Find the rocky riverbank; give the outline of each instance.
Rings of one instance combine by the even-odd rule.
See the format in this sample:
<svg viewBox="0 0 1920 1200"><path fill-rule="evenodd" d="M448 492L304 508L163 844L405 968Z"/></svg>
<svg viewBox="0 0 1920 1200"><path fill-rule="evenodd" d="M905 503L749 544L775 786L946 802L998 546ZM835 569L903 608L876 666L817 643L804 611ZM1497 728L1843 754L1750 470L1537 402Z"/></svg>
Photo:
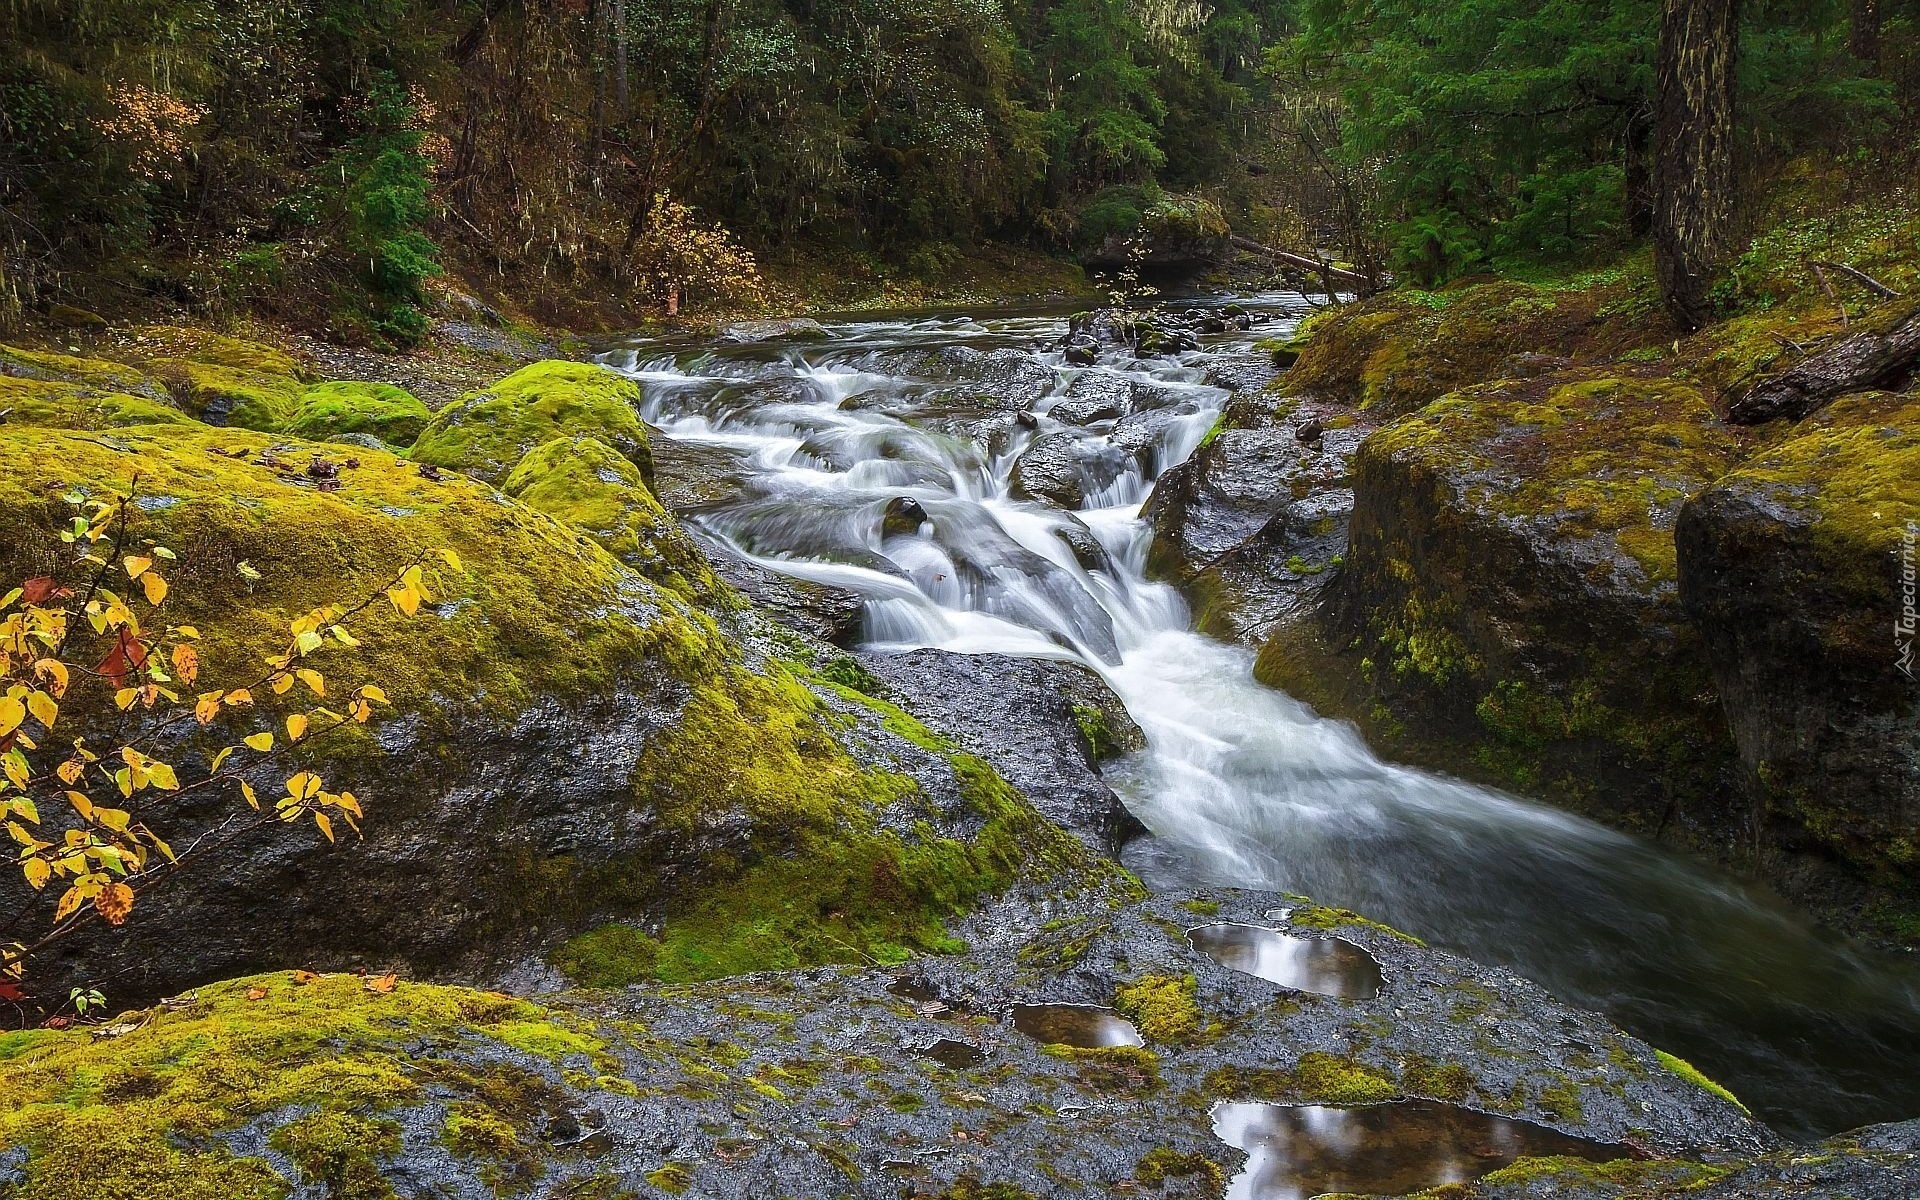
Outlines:
<svg viewBox="0 0 1920 1200"><path fill-rule="evenodd" d="M1315 320L1296 360L1265 392L1237 399L1214 437L1154 495L1155 570L1185 589L1205 628L1260 646L1259 677L1359 726L1383 753L1506 787L1745 868L1841 923L1906 942L1920 929L1914 834L1920 806L1920 692L1898 662L1904 534L1920 517L1920 396L1895 389L1849 395L1803 421L1739 427L1722 419L1728 399L1846 335L1842 322L1803 303L1674 338L1634 277L1577 285L1466 283L1439 294L1392 293ZM1891 300L1862 320L1892 320L1909 301Z"/></svg>

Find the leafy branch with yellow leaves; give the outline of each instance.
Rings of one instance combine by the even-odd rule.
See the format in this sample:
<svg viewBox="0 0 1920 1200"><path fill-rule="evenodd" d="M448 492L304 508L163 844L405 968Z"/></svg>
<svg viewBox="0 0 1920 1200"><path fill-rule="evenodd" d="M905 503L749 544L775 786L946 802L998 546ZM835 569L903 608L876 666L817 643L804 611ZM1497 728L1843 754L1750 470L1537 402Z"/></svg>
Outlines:
<svg viewBox="0 0 1920 1200"><path fill-rule="evenodd" d="M263 656L261 672L236 687L194 691L200 685L199 629L161 618L172 588L165 575L179 559L166 545L135 537L133 492L108 501L65 496L78 510L60 540L73 547L74 585L53 574L27 579L0 597L0 818L17 849L16 862L33 895L1 924L0 985L15 996L32 957L93 921L122 926L143 894L253 833L309 820L331 842L339 821L358 836L363 807L351 791L331 791L314 768L284 761L343 729L368 723L387 697L376 681L362 682L327 704L329 682L313 662L329 650L360 646L348 623L382 600L409 617L429 601L422 557L408 561L384 584L351 606L324 605L289 621L284 649ZM168 830L178 850L157 829L171 804L227 787L245 804L199 828ZM161 757L199 731L238 720L256 724L269 724L211 750L203 768L189 775ZM59 741L77 721L95 724L114 709L122 714L120 731L92 747L86 735ZM283 795L267 801L251 782L275 776L287 769ZM453 551L440 552L450 570L463 569Z"/></svg>

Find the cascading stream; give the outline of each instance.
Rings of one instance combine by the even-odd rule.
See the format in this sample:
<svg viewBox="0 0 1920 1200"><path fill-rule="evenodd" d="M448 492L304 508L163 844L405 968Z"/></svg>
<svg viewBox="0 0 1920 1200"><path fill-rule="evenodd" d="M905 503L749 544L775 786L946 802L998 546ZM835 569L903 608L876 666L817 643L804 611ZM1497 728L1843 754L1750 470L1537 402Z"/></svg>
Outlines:
<svg viewBox="0 0 1920 1200"><path fill-rule="evenodd" d="M1082 659L1103 674L1148 735L1149 748L1107 772L1109 781L1155 836L1131 846L1127 861L1153 885L1207 884L1290 891L1361 911L1479 960L1503 965L1685 1057L1729 1085L1782 1133L1801 1137L1920 1114L1920 975L1909 961L1850 947L1731 880L1601 826L1490 790L1380 761L1351 729L1253 681L1251 653L1193 633L1182 598L1144 575L1150 531L1138 514L1156 476L1195 451L1230 393L1206 383L1207 366L1288 325L1223 336L1180 360L1112 358L1077 368L1033 347L1064 332L1064 316L1007 314L977 321L963 316L837 323L828 341L689 348L645 342L603 357L644 384L646 419L675 440L729 455L746 486L690 517L695 526L777 571L858 591L867 598L864 640L875 651L921 647ZM1015 463L1074 439L1076 507L1016 498ZM1125 394L1124 415L1070 426L1050 413ZM1298 315L1304 298L1272 293L1240 303Z"/></svg>

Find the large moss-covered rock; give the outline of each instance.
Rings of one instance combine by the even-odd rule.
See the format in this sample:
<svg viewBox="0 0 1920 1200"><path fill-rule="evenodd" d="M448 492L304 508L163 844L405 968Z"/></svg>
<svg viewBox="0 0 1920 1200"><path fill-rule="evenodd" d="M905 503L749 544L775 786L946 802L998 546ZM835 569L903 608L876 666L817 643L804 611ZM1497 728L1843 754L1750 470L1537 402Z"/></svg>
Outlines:
<svg viewBox="0 0 1920 1200"><path fill-rule="evenodd" d="M1849 865L1852 874L1884 890L1869 919L1901 937L1920 938L1920 685L1916 685L1915 541L1920 522L1920 397L1870 393L1844 398L1793 429L1790 437L1716 481L1685 506L1678 527L1680 591L1708 646L1718 688L1755 804L1758 839L1789 849L1809 848ZM1788 882L1834 905L1857 909L1865 898L1842 877L1801 868Z"/></svg>
<svg viewBox="0 0 1920 1200"><path fill-rule="evenodd" d="M404 448L413 444L433 416L423 402L404 389L390 384L338 381L317 385L306 390L285 426L285 432L313 440L330 440L353 434L370 435L391 446Z"/></svg>
<svg viewBox="0 0 1920 1200"><path fill-rule="evenodd" d="M0 378L78 385L99 393L125 394L163 403L170 401L165 382L139 368L122 363L44 350L0 345Z"/></svg>
<svg viewBox="0 0 1920 1200"><path fill-rule="evenodd" d="M705 983L547 996L536 1002L462 988L278 972L199 987L193 999L126 1015L101 1032L29 1030L0 1038L0 1180L12 1200L264 1200L289 1195L491 1197L736 1196L936 1196L951 1200L1130 1193L1215 1197L1246 1156L1213 1136L1208 1112L1219 1099L1319 1103L1415 1097L1462 1104L1642 1153L1682 1159L1748 1157L1778 1144L1733 1103L1666 1069L1658 1052L1592 1014L1565 1007L1509 973L1478 967L1347 915L1251 892L1161 896L1126 906L1068 902L1050 923L982 914L997 934L966 954L924 959L899 972L869 964ZM1196 953L1184 931L1217 921L1255 922L1311 939L1339 938L1378 960L1386 988L1372 1000L1344 1000L1287 990ZM1101 1049L1041 1044L1005 1019L1015 1003L1099 1004L1126 1011L1149 1044ZM1267 918L1282 904L1302 919Z"/></svg>
<svg viewBox="0 0 1920 1200"><path fill-rule="evenodd" d="M959 753L892 710L880 712L826 683L811 688L718 592L709 612L624 565L582 530L462 476L429 477L407 460L366 449L351 468L327 445L192 425L120 429L111 439L0 425L0 511L10 535L0 547L0 577L21 579L60 567L68 493L110 494L137 484L138 533L180 549L168 614L203 630L201 687L248 682L287 638L286 621L320 603L372 596L409 561L451 548L463 566L428 573L436 603L410 621L380 603L353 621L364 646L317 661L338 691L368 679L382 684L397 711L382 724L321 744L319 765L329 782L364 797L366 841L330 845L306 828L236 844L210 882L162 889L143 901L128 934L80 937L36 965L36 989L111 977L118 994L152 994L288 958L318 964L391 959L427 972L499 966L607 916L648 917L662 930L661 971L682 978L825 960L891 958L951 944L944 923L988 894L1121 883L979 760ZM185 799L167 819L183 829L220 819L236 796ZM189 736L164 748L188 768L208 751L207 739ZM270 701L245 726L278 720Z"/></svg>
<svg viewBox="0 0 1920 1200"><path fill-rule="evenodd" d="M600 365L556 360L530 364L489 388L472 393L437 413L412 447L414 461L465 472L498 485L528 453L558 437L584 434L603 439L638 467L644 479L652 475L648 435L637 414L642 395L637 384Z"/></svg>
<svg viewBox="0 0 1920 1200"><path fill-rule="evenodd" d="M530 451L500 484L506 494L580 529L628 566L691 600L720 604L731 598L731 593L719 583L706 559L652 493L635 464L600 437L582 434L556 438Z"/></svg>
<svg viewBox="0 0 1920 1200"><path fill-rule="evenodd" d="M158 361L154 366L167 380L173 395L183 408L205 423L261 431L274 431L285 427L297 412L305 387L294 375L250 368L180 359Z"/></svg>
<svg viewBox="0 0 1920 1200"><path fill-rule="evenodd" d="M1631 266L1604 276L1566 281L1562 287L1511 281L1464 280L1437 292L1396 290L1356 305L1330 311L1310 323L1296 361L1278 383L1284 393L1314 395L1363 408L1382 418L1406 414L1451 391L1492 380L1545 370L1573 355L1606 357L1671 338L1642 268Z"/></svg>
<svg viewBox="0 0 1920 1200"><path fill-rule="evenodd" d="M1371 435L1356 455L1350 547L1344 567L1310 618L1283 625L1261 651L1257 674L1326 710L1354 718L1392 752L1549 798L1623 826L1724 850L1742 824L1724 777L1732 755L1706 663L1678 605L1673 525L1683 500L1731 467L1738 451L1696 389L1667 379L1577 372L1466 388Z"/></svg>

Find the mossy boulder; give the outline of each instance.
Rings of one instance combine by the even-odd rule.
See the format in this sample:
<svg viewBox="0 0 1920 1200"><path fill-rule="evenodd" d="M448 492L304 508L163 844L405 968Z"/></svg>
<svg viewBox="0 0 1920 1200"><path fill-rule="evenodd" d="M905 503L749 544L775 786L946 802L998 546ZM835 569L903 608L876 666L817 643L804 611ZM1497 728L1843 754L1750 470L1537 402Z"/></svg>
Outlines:
<svg viewBox="0 0 1920 1200"><path fill-rule="evenodd" d="M1672 526L1684 500L1734 465L1739 451L1698 390L1666 378L1570 372L1466 388L1369 436L1355 458L1351 543L1341 572L1309 616L1283 624L1261 652L1256 674L1331 712L1353 718L1394 753L1548 798L1616 824L1720 849L1737 833L1738 818L1725 786L1732 753L1703 654L1679 605Z"/></svg>
<svg viewBox="0 0 1920 1200"><path fill-rule="evenodd" d="M206 424L272 432L284 428L294 417L306 387L291 374L180 359L168 359L155 362L155 368L168 382L169 388L181 407Z"/></svg>
<svg viewBox="0 0 1920 1200"><path fill-rule="evenodd" d="M556 437L528 453L500 484L506 494L582 530L615 557L655 582L693 600L719 603L733 596L717 579L706 559L654 496L637 466L608 442L595 435L579 434Z"/></svg>
<svg viewBox="0 0 1920 1200"><path fill-rule="evenodd" d="M124 354L142 361L177 360L304 380L311 379L305 363L284 349L247 338L202 327L157 325L134 328L124 343Z"/></svg>
<svg viewBox="0 0 1920 1200"><path fill-rule="evenodd" d="M412 456L416 462L462 471L498 486L528 453L560 436L587 435L604 440L638 468L644 480L652 477L648 435L637 414L642 396L638 384L598 364L554 360L528 365L489 388L470 394L436 414L413 446Z"/></svg>
<svg viewBox="0 0 1920 1200"><path fill-rule="evenodd" d="M391 446L405 448L414 443L433 416L422 402L403 388L388 384L359 382L327 382L307 389L284 427L284 431L310 440L329 440L348 434L368 434Z"/></svg>
<svg viewBox="0 0 1920 1200"><path fill-rule="evenodd" d="M132 425L188 423L193 419L166 401L118 391L104 391L86 384L0 375L0 424L79 430L99 430Z"/></svg>
<svg viewBox="0 0 1920 1200"><path fill-rule="evenodd" d="M328 780L366 799L366 841L330 845L306 828L238 844L220 866L218 887L174 886L143 902L131 935L77 938L36 968L36 987L112 977L121 995L178 990L210 976L293 959L314 963L407 962L423 972L511 960L610 915L663 919L680 978L846 957L894 957L947 945L946 920L1008 887L1073 886L1094 867L1089 855L979 761L892 731L890 717L812 690L762 644L731 601L702 610L621 563L581 530L464 477L427 478L413 462L366 450L323 491L306 464L338 455L329 445L188 425L121 429L110 439L0 425L0 510L10 534L0 549L0 574L14 580L48 572L68 552L56 535L70 515L62 494L123 491L138 473L139 533L180 549L168 614L202 629L202 687L252 680L261 656L283 646L287 620L320 603L372 595L412 558L454 549L464 566L429 573L435 604L410 621L381 603L353 622L364 646L318 663L338 690L368 679L382 684L397 712L373 729L323 745L318 766ZM219 819L234 798L195 797L169 816L184 825ZM184 766L200 760L225 727L165 747Z"/></svg>
<svg viewBox="0 0 1920 1200"><path fill-rule="evenodd" d="M1908 940L1920 938L1920 685L1916 685L1915 541L1920 522L1920 396L1868 393L1843 398L1793 428L1790 436L1711 484L1683 508L1678 527L1680 592L1704 639L1759 825L1752 832L1764 844L1785 850L1804 849L1844 869L1819 871L1802 864L1789 883L1843 909L1867 907L1866 920Z"/></svg>
<svg viewBox="0 0 1920 1200"><path fill-rule="evenodd" d="M124 394L162 403L169 402L169 391L162 380L136 367L122 363L37 349L0 345L0 378L67 384L91 390L96 393Z"/></svg>
<svg viewBox="0 0 1920 1200"><path fill-rule="evenodd" d="M1642 265L1633 263L1608 273L1541 285L1511 280L1463 280L1437 293L1401 289L1331 312L1311 322L1293 365L1274 385L1284 395L1314 395L1361 408L1382 419L1409 413L1446 393L1487 381L1550 369L1559 356L1608 357L1670 337Z"/></svg>

